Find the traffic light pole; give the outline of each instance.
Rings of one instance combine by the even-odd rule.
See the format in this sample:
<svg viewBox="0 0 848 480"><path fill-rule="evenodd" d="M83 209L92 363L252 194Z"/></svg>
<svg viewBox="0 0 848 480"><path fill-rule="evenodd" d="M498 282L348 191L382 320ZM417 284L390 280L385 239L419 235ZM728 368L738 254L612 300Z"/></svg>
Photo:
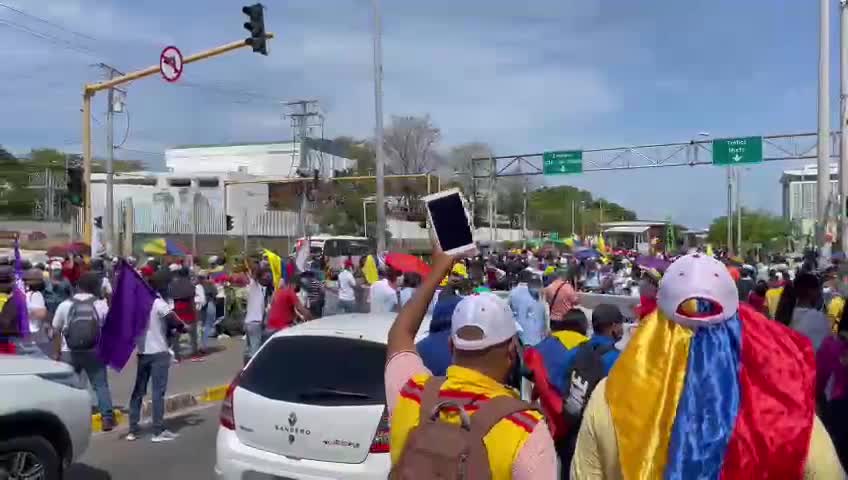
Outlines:
<svg viewBox="0 0 848 480"><path fill-rule="evenodd" d="M91 177L92 163L91 132L91 100L97 92L159 73L160 65L152 66L101 82L92 84L85 84L83 91L82 125L83 139L83 168L85 191L85 204L83 210L83 241L90 245L92 240ZM223 45L188 56L183 59L183 65L200 61L242 48L253 46L246 40L241 40ZM265 39L274 39L274 33L265 33Z"/></svg>

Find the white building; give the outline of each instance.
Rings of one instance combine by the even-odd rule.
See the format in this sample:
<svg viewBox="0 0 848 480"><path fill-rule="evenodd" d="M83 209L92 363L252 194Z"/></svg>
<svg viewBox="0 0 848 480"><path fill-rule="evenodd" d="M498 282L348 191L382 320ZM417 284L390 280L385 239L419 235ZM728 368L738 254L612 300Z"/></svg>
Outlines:
<svg viewBox="0 0 848 480"><path fill-rule="evenodd" d="M270 143L211 145L186 146L169 149L165 152L166 167L173 173L226 172L239 173L260 176L269 176L287 178L297 177L300 163L300 143L291 141ZM322 178L333 178L338 171L355 168L356 161L309 148L307 156L309 170L317 169Z"/></svg>
<svg viewBox="0 0 848 480"><path fill-rule="evenodd" d="M806 165L803 169L785 170L780 179L782 190L782 214L785 219L799 224L804 234L810 234L814 231L817 212L817 165ZM838 199L838 165L833 162L830 167L831 198ZM831 216L837 213L832 211Z"/></svg>

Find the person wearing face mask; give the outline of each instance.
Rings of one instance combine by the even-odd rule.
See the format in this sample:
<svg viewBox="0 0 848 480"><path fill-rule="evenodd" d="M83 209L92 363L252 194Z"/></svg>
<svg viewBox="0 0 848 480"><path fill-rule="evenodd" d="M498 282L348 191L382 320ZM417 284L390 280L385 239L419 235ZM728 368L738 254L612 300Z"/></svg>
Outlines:
<svg viewBox="0 0 848 480"><path fill-rule="evenodd" d="M544 305L539 302L539 286L534 284L535 296L529 285L534 282L534 276L530 271L525 269L518 274L518 283L511 291L509 297L509 304L515 319L521 327L520 338L523 345L528 346L533 346L539 343L545 337L546 331Z"/></svg>
<svg viewBox="0 0 848 480"><path fill-rule="evenodd" d="M456 307L451 320L450 341L453 360L444 377L434 377L416 352L414 340L438 284L451 269L455 259L437 250L433 255L432 271L398 315L389 332L385 373L386 400L391 422L390 436L392 471L390 478L403 478L408 473L418 474L422 478L435 478L436 465L429 461L425 450L440 449L444 444L424 441L426 430L434 433L433 425L446 429L453 425L460 432L460 421L467 426L472 435L481 435L486 454L469 457L468 465L458 464L468 471L478 472L485 467L492 478L511 478L515 480L556 478L556 456L552 439L542 415L527 404L519 401L517 392L505 385L519 360L519 347L515 322L508 305L493 293L484 293L463 298ZM433 422L421 424L422 412L434 410ZM413 464L434 470L410 469ZM450 430L443 430L445 435L453 435ZM452 452L444 452L453 461Z"/></svg>
<svg viewBox="0 0 848 480"><path fill-rule="evenodd" d="M46 285L44 296L49 318L52 318L59 304L71 297L73 290L70 282L64 277L61 262L55 261L50 264L49 280Z"/></svg>

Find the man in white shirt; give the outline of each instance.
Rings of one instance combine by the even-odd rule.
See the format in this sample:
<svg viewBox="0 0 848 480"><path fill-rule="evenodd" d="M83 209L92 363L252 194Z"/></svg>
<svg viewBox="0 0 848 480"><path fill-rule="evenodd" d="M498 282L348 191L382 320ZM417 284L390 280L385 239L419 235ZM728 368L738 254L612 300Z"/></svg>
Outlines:
<svg viewBox="0 0 848 480"><path fill-rule="evenodd" d="M384 313L397 311L398 303L398 294L395 286L395 282L397 277L397 273L389 269L382 278L370 286L370 302L371 306L370 313Z"/></svg>
<svg viewBox="0 0 848 480"><path fill-rule="evenodd" d="M102 418L102 427L104 431L111 431L114 427L113 409L106 368L105 364L98 358L96 349L73 350L69 348L66 336L72 322L85 321L79 316L85 307L81 302L90 302L99 325L102 329L108 312L108 307L105 301L99 298L101 280L98 274L89 271L81 276L77 285L77 293L70 299L64 301L58 305L52 323L55 334L54 338L56 354L56 358L70 364L78 375L84 371L88 377L96 396L99 410Z"/></svg>
<svg viewBox="0 0 848 480"><path fill-rule="evenodd" d="M167 286L157 286L159 295L152 304L147 329L136 339L137 365L136 379L130 400L130 413L129 417L130 431L126 438L130 441L137 440L140 430L139 425L142 402L147 390L148 383L152 384L151 398L152 402L152 423L154 434L151 441L156 443L174 440L179 436L167 430L164 425L165 396L171 359L167 337L168 325L180 325L180 321L162 294L167 291Z"/></svg>
<svg viewBox="0 0 848 480"><path fill-rule="evenodd" d="M247 297L245 318L244 322L245 326L245 362L251 358L258 350L262 344L264 318L266 303L266 287L260 283L261 275L261 271L257 265L254 265L253 269L251 269L249 283L247 287Z"/></svg>
<svg viewBox="0 0 848 480"><path fill-rule="evenodd" d="M353 313L356 311L355 290L357 283L352 272L352 263L348 258L345 262L343 269L338 276L338 309L340 313Z"/></svg>

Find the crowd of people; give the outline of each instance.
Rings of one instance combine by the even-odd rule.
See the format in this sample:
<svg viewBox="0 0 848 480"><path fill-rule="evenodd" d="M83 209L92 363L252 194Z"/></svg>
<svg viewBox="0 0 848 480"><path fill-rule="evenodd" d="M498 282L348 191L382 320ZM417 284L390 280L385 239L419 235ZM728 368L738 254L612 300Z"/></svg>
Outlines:
<svg viewBox="0 0 848 480"><path fill-rule="evenodd" d="M94 392L104 432L112 430L115 425L111 390L109 386L106 362L96 353L112 303L113 268L105 259L84 259L81 255L63 259L58 258L45 265L7 259L0 260L0 352L45 357L69 363L78 374L87 378ZM193 276L188 267L174 264L162 268L156 261L150 261L136 268L155 295L145 327L135 339L136 377L129 404L130 441L139 437L142 400L151 386L153 443L174 440L178 436L166 429L164 424L165 396L170 365L188 358L201 362L207 349L215 316L216 287L202 270ZM16 276L23 279L25 295L20 304L15 300ZM189 355L183 355L179 340L183 334L189 334ZM18 325L17 318L27 319L23 328Z"/></svg>
<svg viewBox="0 0 848 480"><path fill-rule="evenodd" d="M487 472L490 478L704 478L845 478L841 464L848 465L848 408L848 322L844 321L848 276L834 266L805 262L794 272L786 265L776 265L762 273L734 257L718 260L701 252L669 260L665 268L635 268L627 274L639 290L637 306L631 313L609 303L596 306L588 319L578 296L593 268L581 262L556 261L553 269L524 254L507 255L507 271L488 259L453 259L437 251L428 277L415 279L414 293L405 300L389 334L385 382L391 418L392 478L454 478L447 471ZM428 312L431 316L430 335L415 344L416 334ZM528 381L533 381L529 404L519 398ZM491 286L510 290L508 295L491 294ZM464 424L469 429L444 427ZM384 274L390 285L394 274Z"/></svg>
<svg viewBox="0 0 848 480"><path fill-rule="evenodd" d="M391 422L392 478L409 478L413 469L435 475L460 463L472 472L489 472L491 478L688 478L707 470L737 478L755 468L762 472L793 471L792 478L839 478L848 459L848 292L848 267L810 257L794 268L787 264L747 264L740 259L696 253L677 258L643 259L627 255L592 256L537 254L526 250L457 259L435 251L427 271L400 270L380 257L315 259L299 269L292 258L281 260L260 252L231 263L212 257L203 269L174 261L124 259L156 294L145 329L136 339L137 371L130 402L130 440L138 439L141 401L152 383L153 442L177 438L164 427L164 396L172 363L203 360L228 307L220 305L226 288L241 287L244 306L241 321L247 362L275 332L325 315L355 313L398 315L389 334L385 382ZM0 347L4 352L46 356L66 362L91 382L105 431L114 426L106 365L93 351L111 306L114 280L112 263L78 256L36 265L22 264L26 334L13 333L15 265L0 260ZM581 291L635 297L629 305L600 303L589 312L581 306ZM751 395L785 413L777 419L749 404ZM423 318L431 317L427 336L414 343ZM441 424L469 423L459 435ZM785 426L776 442L770 424ZM468 450L470 458L454 458L456 452ZM435 412L423 424L421 411ZM179 341L187 336L187 353ZM636 438L654 438L647 445ZM439 435L451 437L433 444Z"/></svg>

